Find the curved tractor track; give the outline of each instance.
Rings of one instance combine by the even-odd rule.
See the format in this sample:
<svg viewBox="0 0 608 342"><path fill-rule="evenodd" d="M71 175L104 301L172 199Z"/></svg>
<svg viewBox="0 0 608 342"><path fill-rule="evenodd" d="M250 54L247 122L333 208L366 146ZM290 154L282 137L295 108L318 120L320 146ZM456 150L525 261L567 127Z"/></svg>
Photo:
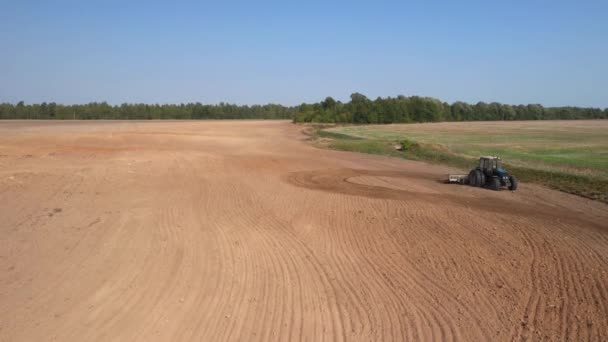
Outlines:
<svg viewBox="0 0 608 342"><path fill-rule="evenodd" d="M608 209L605 205L524 183L516 193L442 184L447 169L417 162L311 148L297 127L287 122L12 122L0 122L0 268L0 341L158 341L413 340L469 341L556 340L608 340Z"/></svg>

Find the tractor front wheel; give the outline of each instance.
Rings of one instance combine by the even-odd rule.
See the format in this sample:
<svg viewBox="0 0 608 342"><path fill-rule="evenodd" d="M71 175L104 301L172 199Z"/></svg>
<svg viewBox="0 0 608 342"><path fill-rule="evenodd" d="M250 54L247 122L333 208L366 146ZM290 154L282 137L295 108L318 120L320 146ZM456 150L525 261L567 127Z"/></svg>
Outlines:
<svg viewBox="0 0 608 342"><path fill-rule="evenodd" d="M514 191L516 190L518 186L518 182L516 178L514 176L510 176L509 179L510 181L509 190Z"/></svg>

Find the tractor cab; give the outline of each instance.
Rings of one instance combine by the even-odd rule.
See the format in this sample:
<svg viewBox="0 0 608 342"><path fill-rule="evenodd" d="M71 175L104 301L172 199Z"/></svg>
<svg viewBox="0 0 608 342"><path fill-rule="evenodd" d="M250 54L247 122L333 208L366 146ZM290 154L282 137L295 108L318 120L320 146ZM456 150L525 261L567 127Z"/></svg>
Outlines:
<svg viewBox="0 0 608 342"><path fill-rule="evenodd" d="M507 171L502 167L501 159L497 157L489 156L480 157L478 169L488 176L496 175L500 177L508 177Z"/></svg>
<svg viewBox="0 0 608 342"><path fill-rule="evenodd" d="M487 171L485 170L492 171L502 169L501 163L501 159L497 157L487 156L483 157L480 157L479 162L479 168L482 170Z"/></svg>

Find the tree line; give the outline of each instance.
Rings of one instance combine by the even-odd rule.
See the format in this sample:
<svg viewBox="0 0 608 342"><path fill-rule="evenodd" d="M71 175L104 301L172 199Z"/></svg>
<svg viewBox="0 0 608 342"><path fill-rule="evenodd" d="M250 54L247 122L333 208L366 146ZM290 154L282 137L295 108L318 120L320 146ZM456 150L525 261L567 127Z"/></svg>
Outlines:
<svg viewBox="0 0 608 342"><path fill-rule="evenodd" d="M539 104L517 105L511 105L494 102L490 103L480 102L474 105L459 101L449 104L434 98L414 96L409 97L403 96L380 98L372 100L359 93L355 93L350 96L350 101L346 103L339 102L330 97L319 103L313 104L303 104L297 107L294 122L350 123L361 124L378 124L424 122L457 121L485 121L508 120L542 120L601 119L608 119L608 109L573 107L544 107Z"/></svg>
<svg viewBox="0 0 608 342"><path fill-rule="evenodd" d="M73 119L159 120L166 119L291 119L296 122L375 124L453 121L480 121L499 120L608 119L608 109L575 107L544 107L540 104L514 105L480 102L473 104L458 101L450 104L431 97L407 96L388 97L372 100L361 94L355 92L345 104L330 97L320 102L289 107L277 104L255 105L238 105L223 103L212 105L198 103L176 104L131 104L111 105L105 102L96 102L79 105L65 105L53 103L27 104L20 102L16 104L4 103L0 104L0 119L56 119L60 120Z"/></svg>
<svg viewBox="0 0 608 342"><path fill-rule="evenodd" d="M185 119L189 120L208 119L292 119L294 115L294 108L274 104L246 106L222 103L215 105L208 105L199 103L177 104L131 104L111 105L105 102L96 102L80 105L65 105L53 103L27 104L20 102L15 105L8 103L0 103L0 119L22 119L93 120L99 119L104 120L142 120Z"/></svg>

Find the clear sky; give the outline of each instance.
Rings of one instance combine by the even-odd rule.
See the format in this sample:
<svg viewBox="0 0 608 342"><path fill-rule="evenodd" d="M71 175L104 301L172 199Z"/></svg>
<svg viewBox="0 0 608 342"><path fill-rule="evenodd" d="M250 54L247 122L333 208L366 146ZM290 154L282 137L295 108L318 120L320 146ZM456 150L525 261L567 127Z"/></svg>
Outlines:
<svg viewBox="0 0 608 342"><path fill-rule="evenodd" d="M0 0L0 102L37 102L82 103L91 101L165 103L188 102L217 103L221 101L242 104L267 103L295 104L320 101L327 95L345 101L352 92L361 92L369 97L405 95L433 96L449 102L460 100L470 102L539 103L550 106L568 105L608 107L608 1L391 1L165 1L50 1Z"/></svg>

